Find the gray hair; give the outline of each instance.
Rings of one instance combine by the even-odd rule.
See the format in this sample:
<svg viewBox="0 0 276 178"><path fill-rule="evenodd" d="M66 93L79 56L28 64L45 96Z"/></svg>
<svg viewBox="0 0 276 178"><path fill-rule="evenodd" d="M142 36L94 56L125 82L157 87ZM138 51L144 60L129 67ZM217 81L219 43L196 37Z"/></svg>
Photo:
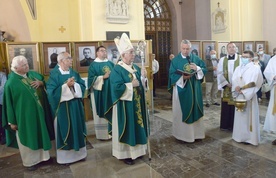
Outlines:
<svg viewBox="0 0 276 178"><path fill-rule="evenodd" d="M64 51L64 52L59 53L57 57L58 64L59 63L64 59L68 56L65 56L65 54L68 54L70 58L70 54L69 53Z"/></svg>
<svg viewBox="0 0 276 178"><path fill-rule="evenodd" d="M192 46L192 45L190 41L186 39L184 39L183 41L182 39L180 46L183 44L185 44L189 45L190 49Z"/></svg>
<svg viewBox="0 0 276 178"><path fill-rule="evenodd" d="M26 57L21 55L17 56L12 59L11 67L11 70L15 72L16 71L16 67L20 66L19 65L19 62L23 62L27 61Z"/></svg>

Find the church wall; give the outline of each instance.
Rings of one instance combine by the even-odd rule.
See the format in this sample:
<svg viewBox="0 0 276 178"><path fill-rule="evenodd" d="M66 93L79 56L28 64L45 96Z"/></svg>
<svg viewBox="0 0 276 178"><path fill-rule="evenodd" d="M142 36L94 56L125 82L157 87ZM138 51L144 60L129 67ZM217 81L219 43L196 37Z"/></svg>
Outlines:
<svg viewBox="0 0 276 178"><path fill-rule="evenodd" d="M11 36L16 42L29 41L78 41L105 40L105 31L130 31L130 35L132 39L140 39L144 38L144 25L143 4L142 0L133 1L129 0L130 22L127 24L111 24L106 21L105 17L106 9L105 7L106 1L88 0L69 0L58 0L36 1L37 13L37 20L33 20L25 0L14 1L8 0L1 0L0 3L0 30L6 31L6 37ZM168 3L172 12L173 18L172 17L173 51L175 53L179 51L178 46L180 40L186 38L192 40L202 40L231 41L249 41L264 40L268 41L270 53L276 45L276 24L271 22L274 16L274 11L276 4L276 0L228 0L220 1L220 7L226 10L226 16L227 28L225 32L216 34L212 32L212 14L218 6L218 1L206 0L208 1L197 0L193 1L187 0L182 0L182 5L179 5L179 0L169 0ZM62 26L67 29L63 33L58 29ZM210 7L210 13L207 12ZM210 3L209 7L206 6Z"/></svg>
<svg viewBox="0 0 276 178"><path fill-rule="evenodd" d="M197 39L196 32L196 20L195 5L195 1L186 0L182 0L181 10L182 24L182 39L196 40Z"/></svg>
<svg viewBox="0 0 276 178"><path fill-rule="evenodd" d="M182 7L179 3L179 0L166 0L167 3L169 8L170 8L171 16L172 22L171 20L172 26L172 30L171 35L172 33L172 44L173 48L172 49L172 53L176 55L179 51L179 46L182 39L182 18L181 13Z"/></svg>
<svg viewBox="0 0 276 178"><path fill-rule="evenodd" d="M203 0L205 1L199 0L195 0L195 4L196 26L196 40L211 40L211 22L210 15L211 17L210 10L210 0Z"/></svg>
<svg viewBox="0 0 276 178"><path fill-rule="evenodd" d="M105 7L105 1L92 0L93 7L91 13L93 13L92 18L92 35L93 39L98 40L105 40L106 38L106 31L129 31L130 33L130 38L133 40L138 40L145 39L144 15L143 4L143 0L128 0L129 4L129 12L130 18L128 23L124 24L120 24L116 23L116 24L107 22L105 16L106 12Z"/></svg>
<svg viewBox="0 0 276 178"><path fill-rule="evenodd" d="M0 17L0 29L9 32L16 42L29 41L79 41L106 40L106 31L129 31L130 33L131 39L144 39L144 23L143 0L128 0L130 18L128 23L124 24L113 23L108 23L106 19L106 0L97 1L99 0L53 0L42 1L36 0L37 20L33 20L28 7L26 0L13 1L7 0L1 0L0 3L1 14L6 14ZM64 26L64 31L59 30Z"/></svg>
<svg viewBox="0 0 276 178"><path fill-rule="evenodd" d="M0 29L1 31L5 31L5 37L13 40L20 41L30 41L31 37L27 23L27 19L25 15L25 11L23 10L19 1L4 0L0 0L0 14L1 12L0 19Z"/></svg>
<svg viewBox="0 0 276 178"><path fill-rule="evenodd" d="M242 0L244 1L236 0L227 0L223 1L219 1L219 5L221 10L226 12L225 19L226 17L226 21L225 25L227 26L225 32L219 33L212 32L212 39L219 41L253 41L264 40L263 35L263 27L262 29L263 23L262 21L263 17L263 9L262 11L263 2L259 0ZM218 1L211 1L211 11L212 29L214 29L215 17L214 19L213 13L217 10L218 6Z"/></svg>
<svg viewBox="0 0 276 178"><path fill-rule="evenodd" d="M258 28L262 28L264 33L264 40L268 41L269 48L268 52L272 53L274 47L275 49L276 45L276 25L275 20L276 16L275 12L276 2L275 0L263 0L263 27L261 26Z"/></svg>

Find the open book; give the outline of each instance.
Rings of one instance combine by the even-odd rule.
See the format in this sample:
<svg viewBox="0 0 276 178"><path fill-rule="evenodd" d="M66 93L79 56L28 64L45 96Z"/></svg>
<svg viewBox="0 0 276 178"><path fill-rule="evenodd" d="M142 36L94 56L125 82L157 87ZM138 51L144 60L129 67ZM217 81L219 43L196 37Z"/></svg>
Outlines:
<svg viewBox="0 0 276 178"><path fill-rule="evenodd" d="M187 75L185 76L191 75L191 76L195 74L196 74L197 71L189 72L178 69L177 69L175 73L182 75Z"/></svg>

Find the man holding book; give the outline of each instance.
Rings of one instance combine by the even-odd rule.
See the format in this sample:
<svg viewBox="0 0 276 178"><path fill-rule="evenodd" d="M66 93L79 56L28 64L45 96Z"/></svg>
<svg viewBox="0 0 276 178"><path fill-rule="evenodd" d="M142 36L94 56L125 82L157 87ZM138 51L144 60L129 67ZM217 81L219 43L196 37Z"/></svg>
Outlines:
<svg viewBox="0 0 276 178"><path fill-rule="evenodd" d="M173 108L173 135L176 139L181 140L187 142L193 142L197 139L201 139L205 138L203 118L203 104L201 83L203 78L206 71L205 62L197 56L191 53L191 42L188 40L182 40L180 46L181 51L171 62L169 74L168 88L169 92L173 93Z"/></svg>

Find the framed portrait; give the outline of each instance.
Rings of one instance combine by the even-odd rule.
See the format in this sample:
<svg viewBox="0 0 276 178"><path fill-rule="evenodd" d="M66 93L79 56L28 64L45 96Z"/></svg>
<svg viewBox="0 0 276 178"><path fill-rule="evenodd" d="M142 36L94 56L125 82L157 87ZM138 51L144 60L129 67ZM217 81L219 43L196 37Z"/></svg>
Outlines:
<svg viewBox="0 0 276 178"><path fill-rule="evenodd" d="M266 54L267 53L267 49L266 45L267 47L266 43L267 45L266 41L255 41L255 51L253 52L257 52L258 51L261 46Z"/></svg>
<svg viewBox="0 0 276 178"><path fill-rule="evenodd" d="M233 42L236 46L236 53L240 55L242 54L243 50L243 46L242 41L231 41L232 44Z"/></svg>
<svg viewBox="0 0 276 178"><path fill-rule="evenodd" d="M212 50L216 50L217 46L216 41L203 41L202 44L203 54L202 59L211 59L210 52Z"/></svg>
<svg viewBox="0 0 276 178"><path fill-rule="evenodd" d="M46 42L48 43L42 43L42 48L41 46L42 53L41 51L43 61L42 64L43 74L45 75L49 75L51 70L57 65L57 58L58 54L65 51L71 54L71 47L70 43L66 42L62 43L63 42L58 42L50 43Z"/></svg>
<svg viewBox="0 0 276 178"><path fill-rule="evenodd" d="M7 66L10 71L10 65L12 61L12 59L16 56L22 55L25 56L28 61L29 69L29 70L33 70L39 72L41 72L40 67L39 68L40 64L38 49L38 43L7 43L6 46L8 56L7 61Z"/></svg>
<svg viewBox="0 0 276 178"><path fill-rule="evenodd" d="M139 47L138 49L139 43L138 45L139 41L133 40L131 42L133 46L135 54L135 58L133 63L134 63L139 66L141 67L142 65L142 57L144 60L144 66L149 66L149 53L147 41L146 42L145 40L146 44L144 51L140 51ZM142 53L144 53L144 56L142 56Z"/></svg>
<svg viewBox="0 0 276 178"><path fill-rule="evenodd" d="M86 73L88 72L88 69L90 65L96 58L96 49L99 45L98 42L75 42L74 45L74 49L76 58L75 63L76 61L76 70L81 73L83 72Z"/></svg>
<svg viewBox="0 0 276 178"><path fill-rule="evenodd" d="M130 38L130 34L129 31L106 31L106 40L115 40L113 39L119 36L120 38L122 34L125 33L126 33L129 38Z"/></svg>
<svg viewBox="0 0 276 178"><path fill-rule="evenodd" d="M243 44L243 50L246 51L244 50L249 50L254 51L255 49L255 45L254 41L244 41Z"/></svg>
<svg viewBox="0 0 276 178"><path fill-rule="evenodd" d="M218 43L217 47L218 45L217 50L218 58L221 58L227 56L227 44L230 42L218 42L217 45Z"/></svg>
<svg viewBox="0 0 276 178"><path fill-rule="evenodd" d="M202 58L201 45L201 41L190 41L192 45L191 49L191 53L192 53L200 57L201 58Z"/></svg>
<svg viewBox="0 0 276 178"><path fill-rule="evenodd" d="M106 46L107 54L107 59L115 64L116 64L120 57L119 51L118 50L114 41L103 41L102 44L105 48Z"/></svg>

